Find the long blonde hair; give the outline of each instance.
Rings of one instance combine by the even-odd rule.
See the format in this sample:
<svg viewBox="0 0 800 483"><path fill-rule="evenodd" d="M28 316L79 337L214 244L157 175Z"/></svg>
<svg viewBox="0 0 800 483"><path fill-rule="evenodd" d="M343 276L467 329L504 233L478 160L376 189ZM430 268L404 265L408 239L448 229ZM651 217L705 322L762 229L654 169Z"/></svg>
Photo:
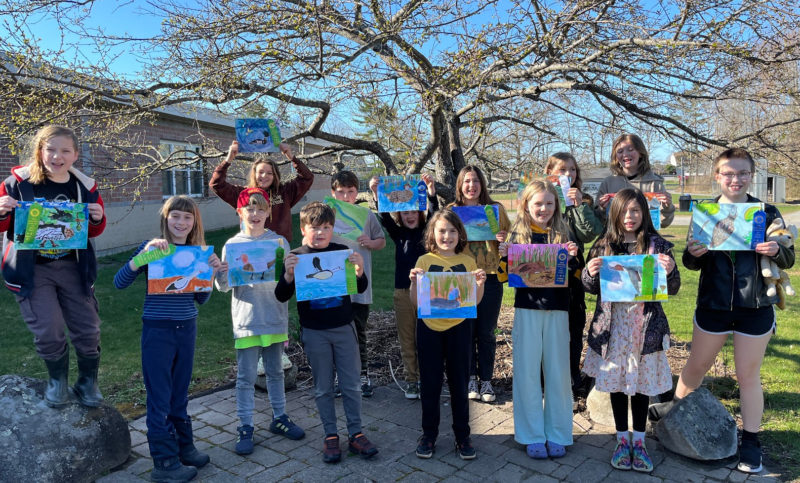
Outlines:
<svg viewBox="0 0 800 483"><path fill-rule="evenodd" d="M39 129L30 144L31 156L28 165L30 169L30 174L29 181L34 184L39 184L44 182L47 178L47 172L42 159L42 148L45 143L51 139L57 137L67 137L72 139L76 153L79 153L79 141L77 136L73 130L67 127L55 125L49 125Z"/></svg>
<svg viewBox="0 0 800 483"><path fill-rule="evenodd" d="M516 219L511 229L508 241L512 243L523 244L530 243L532 235L531 225L533 224L533 219L528 210L528 205L533 196L539 193L546 192L550 193L554 197L555 203L555 210L548 224L547 230L548 234L548 243L565 243L569 241L569 228L560 210L560 204L558 194L555 187L551 183L545 179L533 179L525 188L522 193Z"/></svg>
<svg viewBox="0 0 800 483"><path fill-rule="evenodd" d="M178 211L190 213L194 216L194 224L186 239L186 245L200 246L205 245L204 232L201 215L198 205L191 197L184 195L177 195L171 197L165 201L160 211L160 225L162 237L171 243L175 243L168 227L168 216L171 211Z"/></svg>

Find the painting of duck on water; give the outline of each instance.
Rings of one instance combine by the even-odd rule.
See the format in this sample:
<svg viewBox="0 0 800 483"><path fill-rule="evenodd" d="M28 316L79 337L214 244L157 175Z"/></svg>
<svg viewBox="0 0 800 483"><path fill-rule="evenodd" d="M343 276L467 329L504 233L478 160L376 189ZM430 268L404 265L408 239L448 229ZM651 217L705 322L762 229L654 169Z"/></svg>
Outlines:
<svg viewBox="0 0 800 483"><path fill-rule="evenodd" d="M355 282L355 270L353 265L347 263L347 259L352 252L351 250L337 250L333 251L321 252L298 255L298 262L295 268L295 282L297 301L314 300L346 295L355 293L355 283L348 284L348 276Z"/></svg>
<svg viewBox="0 0 800 483"><path fill-rule="evenodd" d="M147 284L149 294L172 294L202 292L211 292L213 285L212 281L213 271L207 260L213 255L213 246L177 246L173 254L164 258L150 262L147 266L148 279Z"/></svg>
<svg viewBox="0 0 800 483"><path fill-rule="evenodd" d="M428 272L418 276L417 287L417 307L418 317L423 319L430 318L475 318L477 314L477 286L475 276L472 272Z"/></svg>
<svg viewBox="0 0 800 483"><path fill-rule="evenodd" d="M427 196L426 187L419 174L414 175L398 176L380 176L377 187L377 200L378 212L418 211L423 209L420 203Z"/></svg>
<svg viewBox="0 0 800 483"><path fill-rule="evenodd" d="M479 205L475 206L452 206L451 209L458 215L465 227L468 241L473 241L496 240L496 235L499 231L499 208L495 205Z"/></svg>
<svg viewBox="0 0 800 483"><path fill-rule="evenodd" d="M278 249L282 248L282 240L258 240L240 243L229 243L225 245L226 259L229 263L228 278L228 283L230 287L271 282L276 282L276 265Z"/></svg>
<svg viewBox="0 0 800 483"><path fill-rule="evenodd" d="M753 234L754 218L756 213L763 210L763 204L759 203L699 203L694 206L692 214L692 237L702 243L710 250L745 251L752 250L751 245Z"/></svg>
<svg viewBox="0 0 800 483"><path fill-rule="evenodd" d="M625 302L664 301L668 299L667 289L666 272L659 264L656 255L622 255L618 256L603 256L600 272L600 297L602 302Z"/></svg>

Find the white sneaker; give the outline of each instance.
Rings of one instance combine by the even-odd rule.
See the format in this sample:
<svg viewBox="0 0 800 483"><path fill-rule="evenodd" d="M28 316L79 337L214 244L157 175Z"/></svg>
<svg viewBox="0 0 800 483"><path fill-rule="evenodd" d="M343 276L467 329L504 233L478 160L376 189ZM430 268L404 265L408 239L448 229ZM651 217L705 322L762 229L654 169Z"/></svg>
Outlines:
<svg viewBox="0 0 800 483"><path fill-rule="evenodd" d="M496 400L496 397L492 385L490 381L481 381L480 390L480 397L481 401L486 402L492 402Z"/></svg>
<svg viewBox="0 0 800 483"><path fill-rule="evenodd" d="M281 357L282 365L283 370L286 370L292 367L292 363L285 352L283 352Z"/></svg>
<svg viewBox="0 0 800 483"><path fill-rule="evenodd" d="M480 395L478 385L478 381L477 376L471 376L469 380L468 387L468 399L476 400L480 400Z"/></svg>

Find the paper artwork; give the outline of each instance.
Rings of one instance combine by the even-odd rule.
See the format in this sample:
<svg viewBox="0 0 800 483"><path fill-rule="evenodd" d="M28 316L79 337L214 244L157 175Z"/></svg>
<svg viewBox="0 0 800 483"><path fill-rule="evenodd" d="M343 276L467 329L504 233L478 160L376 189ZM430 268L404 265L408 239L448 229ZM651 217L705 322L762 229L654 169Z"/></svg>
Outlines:
<svg viewBox="0 0 800 483"><path fill-rule="evenodd" d="M422 181L421 175L394 176L380 176L377 187L377 200L378 212L419 211L424 211L427 206L427 185Z"/></svg>
<svg viewBox="0 0 800 483"><path fill-rule="evenodd" d="M208 263L208 259L213 253L213 246L176 246L172 255L152 261L147 264L148 279L147 284L149 294L172 294L202 292L210 292L212 288L213 269Z"/></svg>
<svg viewBox="0 0 800 483"><path fill-rule="evenodd" d="M508 249L508 279L510 287L567 287L567 267L568 255L565 244L509 244Z"/></svg>
<svg viewBox="0 0 800 483"><path fill-rule="evenodd" d="M648 201L648 205L653 225L656 230L661 230L661 204L657 197L657 193L651 192L645 192L644 195Z"/></svg>
<svg viewBox="0 0 800 483"><path fill-rule="evenodd" d="M279 152L279 145L282 141L278 122L272 119L236 119L235 124L236 138L239 145L239 152L245 153L252 152Z"/></svg>
<svg viewBox="0 0 800 483"><path fill-rule="evenodd" d="M14 242L17 250L51 250L86 249L88 241L88 205L84 203L45 201L41 198L34 201L20 201L15 211L14 234Z"/></svg>
<svg viewBox="0 0 800 483"><path fill-rule="evenodd" d="M347 259L352 252L351 250L336 250L332 251L297 255L298 262L295 268L295 284L297 300L301 301L323 299L357 293L355 267Z"/></svg>
<svg viewBox="0 0 800 483"><path fill-rule="evenodd" d="M428 272L417 276L417 291L418 317L423 319L430 318L475 318L477 314L477 288L475 275L469 272Z"/></svg>
<svg viewBox="0 0 800 483"><path fill-rule="evenodd" d="M754 226L761 226L760 230L755 231L755 239L763 239L763 228L765 217L762 203L697 203L694 208L692 216L692 237L702 243L710 250L746 251L754 249Z"/></svg>
<svg viewBox="0 0 800 483"><path fill-rule="evenodd" d="M364 207L338 200L332 197L326 197L324 202L334 209L336 216L334 227L334 232L344 238L354 241L362 235L369 215L369 209Z"/></svg>
<svg viewBox="0 0 800 483"><path fill-rule="evenodd" d="M567 196L571 185L571 181L569 176L561 175L550 175L545 178L556 187L556 191L558 195L561 213L565 213L566 207L574 205L573 200Z"/></svg>
<svg viewBox="0 0 800 483"><path fill-rule="evenodd" d="M602 302L625 302L664 301L668 299L666 273L659 263L657 255L621 255L619 256L603 256L600 272L600 297Z"/></svg>
<svg viewBox="0 0 800 483"><path fill-rule="evenodd" d="M228 276L228 285L232 287L276 281L276 277L280 275L283 262L284 250L282 240L259 240L241 243L230 243L226 245L226 259L229 265Z"/></svg>
<svg viewBox="0 0 800 483"><path fill-rule="evenodd" d="M450 208L458 215L465 227L468 241L496 240L496 234L500 231L499 226L499 208L495 205L480 205L476 206L454 206Z"/></svg>

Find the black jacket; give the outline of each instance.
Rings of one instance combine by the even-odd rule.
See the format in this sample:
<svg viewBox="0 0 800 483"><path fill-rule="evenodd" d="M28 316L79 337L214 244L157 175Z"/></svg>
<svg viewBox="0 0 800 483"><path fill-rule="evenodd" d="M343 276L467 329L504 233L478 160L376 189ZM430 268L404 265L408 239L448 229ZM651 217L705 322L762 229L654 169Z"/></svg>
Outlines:
<svg viewBox="0 0 800 483"><path fill-rule="evenodd" d="M691 270L700 270L700 274L697 301L697 307L716 310L733 311L736 307L755 308L767 306L778 302L778 295L771 297L766 296L766 286L760 272L759 255L752 251L737 251L732 253L727 251L709 251L699 257L692 256L686 249L683 254L682 260L685 267ZM782 270L794 266L795 256L794 247L784 247L779 245L779 252L771 258ZM781 217L779 211L773 205L765 204L764 210L767 216L766 226L770 225L774 219ZM761 201L748 195L747 203L756 203Z"/></svg>

